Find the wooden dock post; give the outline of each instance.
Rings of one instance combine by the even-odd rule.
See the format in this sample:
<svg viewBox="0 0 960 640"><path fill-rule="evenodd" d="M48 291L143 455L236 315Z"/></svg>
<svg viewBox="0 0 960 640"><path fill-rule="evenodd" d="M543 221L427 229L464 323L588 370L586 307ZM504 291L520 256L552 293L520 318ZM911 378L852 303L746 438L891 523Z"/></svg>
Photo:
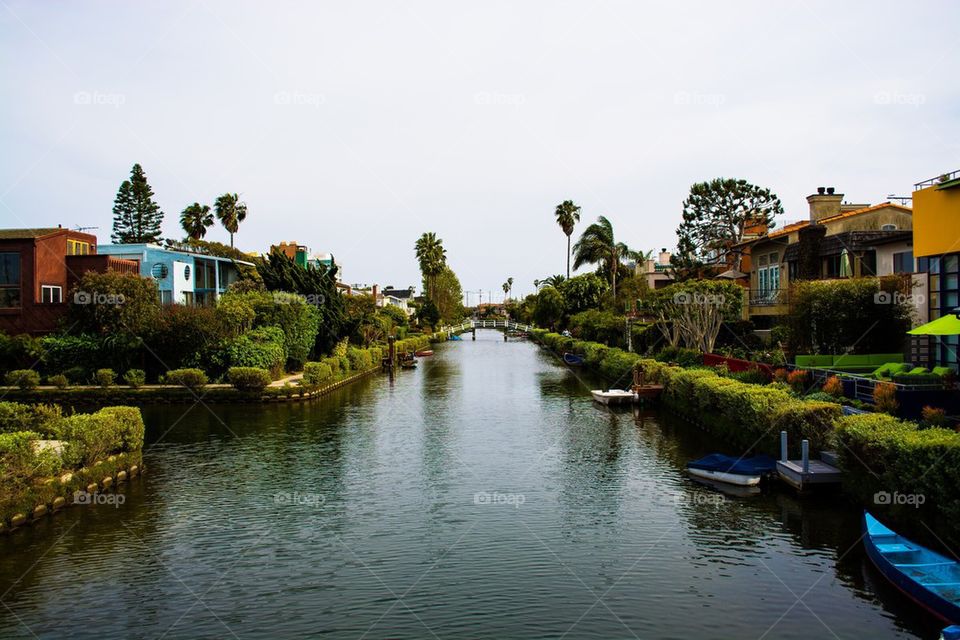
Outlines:
<svg viewBox="0 0 960 640"><path fill-rule="evenodd" d="M388 336L388 362L389 370L391 373L395 370L396 362L396 337L391 335L392 336Z"/></svg>
<svg viewBox="0 0 960 640"><path fill-rule="evenodd" d="M807 439L803 439L801 443L801 447L802 469L804 474L808 474L810 471L809 448L809 442Z"/></svg>
<svg viewBox="0 0 960 640"><path fill-rule="evenodd" d="M780 436L780 446L781 452L780 459L783 463L788 461L788 452L787 431L781 431Z"/></svg>

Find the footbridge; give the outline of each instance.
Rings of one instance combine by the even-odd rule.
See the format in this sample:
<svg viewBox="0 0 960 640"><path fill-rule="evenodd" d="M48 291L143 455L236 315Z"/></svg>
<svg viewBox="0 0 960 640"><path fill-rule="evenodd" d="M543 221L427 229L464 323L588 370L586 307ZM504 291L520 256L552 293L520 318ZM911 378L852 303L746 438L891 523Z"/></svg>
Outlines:
<svg viewBox="0 0 960 640"><path fill-rule="evenodd" d="M509 332L519 332L524 333L529 332L532 326L508 320L467 320L459 324L441 327L441 331L451 335L457 335L466 332L473 332L473 339L476 339L476 329L493 329L503 331L505 341Z"/></svg>

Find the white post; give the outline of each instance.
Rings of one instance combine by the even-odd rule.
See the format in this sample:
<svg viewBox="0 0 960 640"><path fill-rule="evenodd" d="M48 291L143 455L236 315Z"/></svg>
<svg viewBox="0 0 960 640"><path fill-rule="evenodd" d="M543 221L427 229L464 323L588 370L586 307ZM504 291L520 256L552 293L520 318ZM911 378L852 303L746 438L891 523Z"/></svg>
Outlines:
<svg viewBox="0 0 960 640"><path fill-rule="evenodd" d="M803 473L809 473L809 442L807 439L803 439L801 444Z"/></svg>
<svg viewBox="0 0 960 640"><path fill-rule="evenodd" d="M787 462L788 458L788 453L787 432L782 430L780 434L781 462Z"/></svg>

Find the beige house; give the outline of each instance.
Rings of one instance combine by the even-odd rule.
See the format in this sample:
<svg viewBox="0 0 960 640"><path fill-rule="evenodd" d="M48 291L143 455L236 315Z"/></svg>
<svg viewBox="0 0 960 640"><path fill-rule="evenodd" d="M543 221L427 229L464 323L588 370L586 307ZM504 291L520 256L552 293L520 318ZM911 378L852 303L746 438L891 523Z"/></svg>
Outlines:
<svg viewBox="0 0 960 640"><path fill-rule="evenodd" d="M765 329L775 317L788 313L788 292L790 283L798 278L821 279L888 275L915 272L913 253L912 210L908 207L888 202L874 205L844 203L842 194L835 193L833 189L820 188L817 193L808 196L809 218L769 232L740 245L750 254L749 293L745 315Z"/></svg>

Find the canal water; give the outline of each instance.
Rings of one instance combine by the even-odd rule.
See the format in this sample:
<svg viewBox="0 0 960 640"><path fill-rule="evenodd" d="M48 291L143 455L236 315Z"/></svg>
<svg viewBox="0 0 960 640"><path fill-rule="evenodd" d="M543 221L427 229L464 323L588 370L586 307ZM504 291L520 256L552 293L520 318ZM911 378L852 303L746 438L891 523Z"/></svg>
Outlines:
<svg viewBox="0 0 960 640"><path fill-rule="evenodd" d="M859 543L858 512L838 497L804 501L777 489L757 496L729 496L690 481L683 472L685 461L719 447L692 426L655 413L612 412L590 401L591 384L529 342L504 342L500 333L480 331L476 340L442 345L414 371L400 373L394 382L378 375L313 403L263 406L167 406L146 408L148 474L126 489L124 504L75 507L37 527L0 540L0 638L599 638L936 638L936 629L887 588L868 565Z"/></svg>

